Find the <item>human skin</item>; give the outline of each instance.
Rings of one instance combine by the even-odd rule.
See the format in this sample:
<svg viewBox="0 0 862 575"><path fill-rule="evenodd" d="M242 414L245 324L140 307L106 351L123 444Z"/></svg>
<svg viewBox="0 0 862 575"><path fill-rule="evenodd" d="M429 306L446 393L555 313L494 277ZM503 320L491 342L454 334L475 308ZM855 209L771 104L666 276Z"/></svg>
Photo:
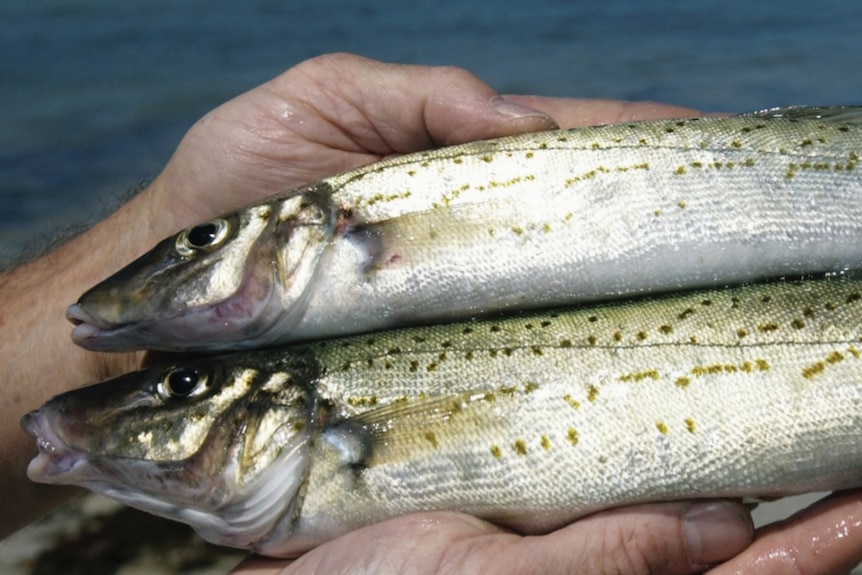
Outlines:
<svg viewBox="0 0 862 575"><path fill-rule="evenodd" d="M465 70L384 64L343 53L311 59L207 114L191 128L160 175L144 191L88 231L49 254L0 276L0 365L5 366L4 399L0 409L0 538L59 504L75 490L29 483L23 471L36 449L17 424L21 416L57 393L142 367L153 358L144 352L108 354L83 351L71 342L64 309L84 291L134 259L164 237L183 228L296 186L393 155L480 139L553 128L697 114L694 110L659 104L499 95ZM861 560L862 496L850 492L811 509L791 523L759 533L754 545L748 512L736 502L676 502L631 507L594 515L546 536L523 538L476 519L453 513L415 515L372 526L326 544L295 562L252 559L237 572L253 573L358 571L363 565L370 572L452 572L551 572L688 573L734 557L724 568L729 573L793 573L788 564L800 573L832 573Z"/></svg>

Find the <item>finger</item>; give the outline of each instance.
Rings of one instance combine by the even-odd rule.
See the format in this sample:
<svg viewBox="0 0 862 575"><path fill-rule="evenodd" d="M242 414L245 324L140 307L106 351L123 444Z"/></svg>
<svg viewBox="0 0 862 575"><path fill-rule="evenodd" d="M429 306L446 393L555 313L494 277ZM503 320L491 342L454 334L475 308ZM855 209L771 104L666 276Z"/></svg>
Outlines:
<svg viewBox="0 0 862 575"><path fill-rule="evenodd" d="M701 112L687 107L651 102L632 102L597 99L558 98L536 96L505 95L506 100L545 112L550 116L563 128L569 128L602 124L667 118L701 116Z"/></svg>
<svg viewBox="0 0 862 575"><path fill-rule="evenodd" d="M296 98L315 108L320 115L328 117L333 125L354 128L351 135L359 147L381 154L404 153L441 146L556 127L552 119L540 111L501 99L492 88L465 70L454 67L433 67L389 64L349 54L330 54L306 61L266 85L274 92Z"/></svg>
<svg viewBox="0 0 862 575"><path fill-rule="evenodd" d="M835 494L798 513L784 521L769 525L759 530L751 547L734 559L710 572L711 575L722 575L755 573L761 575L832 575L849 572L862 561L862 490Z"/></svg>
<svg viewBox="0 0 862 575"><path fill-rule="evenodd" d="M430 513L399 518L356 531L313 550L293 562L250 558L234 572L260 575L280 573L337 573L347 569L359 573L491 573L508 574L603 573L637 574L660 573L669 575L698 572L707 564L724 560L738 553L749 544L752 533L750 517L743 507L734 502L654 504L615 510L595 515L545 536L522 537L472 517L451 513Z"/></svg>
<svg viewBox="0 0 862 575"><path fill-rule="evenodd" d="M660 573L667 575L701 572L706 566L731 558L750 545L753 531L750 515L741 504L728 501L697 502L679 502L643 505L607 511L584 519L544 537L526 537L506 544L502 536L479 538L462 546L461 551L469 551L459 556L457 548L447 554L454 572L481 572L484 566L490 573L614 573L637 574Z"/></svg>

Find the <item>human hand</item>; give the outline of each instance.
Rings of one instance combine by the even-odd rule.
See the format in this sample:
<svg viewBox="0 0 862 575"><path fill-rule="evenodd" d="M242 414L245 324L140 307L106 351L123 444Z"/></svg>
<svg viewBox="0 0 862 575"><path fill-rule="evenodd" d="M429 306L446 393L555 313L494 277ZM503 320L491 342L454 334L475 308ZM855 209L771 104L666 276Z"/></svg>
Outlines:
<svg viewBox="0 0 862 575"><path fill-rule="evenodd" d="M784 522L765 527L753 535L748 511L740 504L727 501L677 502L633 506L595 514L545 536L521 537L471 517L452 513L420 514L399 518L350 533L317 548L295 560L278 560L252 556L233 571L233 575L297 575L314 573L435 574L439 573L552 574L562 573L675 574L708 572L713 575L831 575L849 572L862 558L862 493L850 492L830 497Z"/></svg>

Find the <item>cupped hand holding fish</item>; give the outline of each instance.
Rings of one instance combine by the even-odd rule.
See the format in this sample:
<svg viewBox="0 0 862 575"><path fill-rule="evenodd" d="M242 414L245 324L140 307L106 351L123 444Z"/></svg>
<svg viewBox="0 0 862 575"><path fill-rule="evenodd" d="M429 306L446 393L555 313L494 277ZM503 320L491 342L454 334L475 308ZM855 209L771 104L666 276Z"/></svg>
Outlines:
<svg viewBox="0 0 862 575"><path fill-rule="evenodd" d="M748 521L740 505L728 502L694 504L683 502L644 505L598 513L543 537L521 537L474 518L450 513L426 514L402 517L361 529L314 549L295 561L276 560L254 556L243 562L231 575L297 575L315 573L357 573L430 575L448 573L493 573L501 575L519 573L561 574L566 573L674 574L707 572L711 575L830 575L849 572L860 560L854 542L862 533L862 497L852 492L834 495L784 522L758 530L749 546ZM730 559L711 570L707 565Z"/></svg>
<svg viewBox="0 0 862 575"><path fill-rule="evenodd" d="M448 68L391 66L345 54L313 59L208 114L192 128L163 172L146 190L101 223L53 253L0 277L0 297L9 311L0 322L0 361L6 370L5 384L10 400L0 405L0 457L2 474L4 533L15 529L69 493L28 483L22 472L33 448L17 426L20 414L62 391L137 368L146 361L144 353L112 354L86 353L70 342L63 309L84 290L135 257L167 234L279 191L388 156L437 146L549 128L555 122L563 127L635 119L688 115L692 111L668 106L518 97L499 98L491 89L464 71ZM703 564L727 558L746 546L748 529L746 521L738 523L729 537L719 537L706 552L692 549L693 539L683 537L686 503L641 506L596 515L545 537L521 539L463 515L425 515L402 518L363 529L321 546L288 568L333 571L339 566L363 564L379 572L384 566L433 568L487 571L503 561L509 570L536 571L602 570L638 572L661 571L688 572ZM808 512L791 524L774 527L732 562L741 569L779 570L790 565L800 572L829 572L860 558L851 556L861 525L859 496L846 495ZM275 562L257 572L281 569Z"/></svg>

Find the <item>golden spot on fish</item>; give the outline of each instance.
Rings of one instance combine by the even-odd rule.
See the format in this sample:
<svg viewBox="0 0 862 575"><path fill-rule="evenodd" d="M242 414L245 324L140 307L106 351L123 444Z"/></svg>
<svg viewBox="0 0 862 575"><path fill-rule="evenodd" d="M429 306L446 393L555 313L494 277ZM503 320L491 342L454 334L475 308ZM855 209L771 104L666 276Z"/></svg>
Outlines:
<svg viewBox="0 0 862 575"><path fill-rule="evenodd" d="M844 355L837 351L833 351L833 352L829 354L826 358L827 363L834 364L844 360Z"/></svg>
<svg viewBox="0 0 862 575"><path fill-rule="evenodd" d="M594 315L588 317L588 321L591 323L594 323L598 321L598 317Z"/></svg>
<svg viewBox="0 0 862 575"><path fill-rule="evenodd" d="M633 381L636 382L641 381L648 378L653 380L657 380L661 377L656 369L647 370L631 373L625 374L619 377L619 380L625 382Z"/></svg>
<svg viewBox="0 0 862 575"><path fill-rule="evenodd" d="M426 371L429 372L434 372L438 366L438 362L430 362L426 367Z"/></svg>
<svg viewBox="0 0 862 575"><path fill-rule="evenodd" d="M551 446L548 436L546 434L542 434L541 437L541 445L543 449L547 451L550 450Z"/></svg>
<svg viewBox="0 0 862 575"><path fill-rule="evenodd" d="M490 327L490 331L493 333L495 333L501 331L501 329L499 325L493 325Z"/></svg>
<svg viewBox="0 0 862 575"><path fill-rule="evenodd" d="M821 373L825 371L826 366L824 362L820 361L815 363L802 369L802 376L806 379L812 379L816 375Z"/></svg>
<svg viewBox="0 0 862 575"><path fill-rule="evenodd" d="M694 309L692 308L687 308L677 315L677 319L682 320L686 319L687 318L696 313Z"/></svg>
<svg viewBox="0 0 862 575"><path fill-rule="evenodd" d="M664 324L660 326L659 325L658 332L664 335L669 335L673 333L673 329L671 325L666 324Z"/></svg>
<svg viewBox="0 0 862 575"><path fill-rule="evenodd" d="M426 340L427 339L423 336L416 335L412 336L413 341L417 343L424 343Z"/></svg>
<svg viewBox="0 0 862 575"><path fill-rule="evenodd" d="M731 147L737 148L737 149L742 147L742 143L739 141L735 140L730 142Z"/></svg>
<svg viewBox="0 0 862 575"><path fill-rule="evenodd" d="M513 444L513 448L516 453L520 455L526 455L527 453L526 442L522 439L517 439Z"/></svg>
<svg viewBox="0 0 862 575"><path fill-rule="evenodd" d="M815 313L813 309L810 307L806 307L803 311L803 315L805 318L812 319L815 317Z"/></svg>
<svg viewBox="0 0 862 575"><path fill-rule="evenodd" d="M837 305L833 302L828 302L824 304L824 308L828 311L834 311L837 309Z"/></svg>
<svg viewBox="0 0 862 575"><path fill-rule="evenodd" d="M526 152L525 157L528 159L530 159L534 157L534 153L532 152Z"/></svg>
<svg viewBox="0 0 862 575"><path fill-rule="evenodd" d="M468 326L462 329L462 334L466 334L465 335L473 333L473 328L472 328Z"/></svg>
<svg viewBox="0 0 862 575"><path fill-rule="evenodd" d="M667 435L669 430L668 429L667 425L663 422L662 421L658 421L657 423L656 421L656 427L660 433L664 434L662 435Z"/></svg>
<svg viewBox="0 0 862 575"><path fill-rule="evenodd" d="M501 350L504 356L508 357L512 355L513 351L511 348L507 347L503 347Z"/></svg>
<svg viewBox="0 0 862 575"><path fill-rule="evenodd" d="M644 138L640 138L638 141L638 144L642 146L644 146L648 145L648 141Z"/></svg>
<svg viewBox="0 0 862 575"><path fill-rule="evenodd" d="M549 233L551 230L551 228L550 224L546 223L545 223L542 225L542 229L543 233Z"/></svg>
<svg viewBox="0 0 862 575"><path fill-rule="evenodd" d="M692 168L696 168L699 169L703 167L703 163L699 161L693 161L695 162L691 162L690 165Z"/></svg>
<svg viewBox="0 0 862 575"><path fill-rule="evenodd" d="M661 210L657 209L655 210L654 211L654 216L658 217L661 216L662 213Z"/></svg>
<svg viewBox="0 0 862 575"><path fill-rule="evenodd" d="M419 363L417 360L412 360L410 361L409 370L411 372L416 372L418 371Z"/></svg>
<svg viewBox="0 0 862 575"><path fill-rule="evenodd" d="M433 431L428 431L424 434L424 438L435 448L438 448L439 445L436 436Z"/></svg>
<svg viewBox="0 0 862 575"><path fill-rule="evenodd" d="M683 175L686 173L686 169L684 165L680 165L679 167L674 170L674 174L677 175Z"/></svg>
<svg viewBox="0 0 862 575"><path fill-rule="evenodd" d="M463 163L463 158L460 156L456 157L451 160L456 164L460 164Z"/></svg>
<svg viewBox="0 0 862 575"><path fill-rule="evenodd" d="M736 332L738 337L741 339L748 336L749 334L748 330L744 328L738 328Z"/></svg>
<svg viewBox="0 0 862 575"><path fill-rule="evenodd" d="M502 457L502 453L500 448L496 445L492 445L490 448L491 455L492 454L495 458L499 459Z"/></svg>
<svg viewBox="0 0 862 575"><path fill-rule="evenodd" d="M853 346L849 346L847 349L848 353L849 353L854 356L853 357L858 359L860 356L860 352Z"/></svg>
<svg viewBox="0 0 862 575"><path fill-rule="evenodd" d="M563 396L563 400L576 410L580 407L580 402L574 399L571 395L567 394Z"/></svg>
<svg viewBox="0 0 862 575"><path fill-rule="evenodd" d="M591 403L595 402L599 394L599 390L596 386L590 385L588 389L587 398Z"/></svg>
<svg viewBox="0 0 862 575"><path fill-rule="evenodd" d="M571 340L569 339L562 339L560 342L560 347L565 348L571 348L573 345Z"/></svg>
<svg viewBox="0 0 862 575"><path fill-rule="evenodd" d="M357 396L359 397L352 396L347 399L348 404L354 407L369 407L377 405L379 401L378 397L375 394L370 396Z"/></svg>
<svg viewBox="0 0 862 575"><path fill-rule="evenodd" d="M755 363L759 371L766 371L770 369L770 365L769 364L766 360L762 359L755 359Z"/></svg>
<svg viewBox="0 0 862 575"><path fill-rule="evenodd" d="M540 327L544 328L549 326L551 325L551 321L547 320L542 320L544 321L540 322Z"/></svg>
<svg viewBox="0 0 862 575"><path fill-rule="evenodd" d="M686 425L686 427L689 432L690 433L694 434L696 430L696 425L694 419L689 417L684 420Z"/></svg>
<svg viewBox="0 0 862 575"><path fill-rule="evenodd" d="M797 318L794 318L790 323L791 327L795 329L802 329L806 326L805 322L801 319Z"/></svg>
<svg viewBox="0 0 862 575"><path fill-rule="evenodd" d="M758 325L758 330L765 333L775 331L779 329L779 325L774 322L763 322Z"/></svg>
<svg viewBox="0 0 862 575"><path fill-rule="evenodd" d="M587 337L587 341L590 346L595 346L597 343L597 337L594 335L590 335ZM564 347L570 347L572 343L568 340L564 340L569 342L569 345Z"/></svg>
<svg viewBox="0 0 862 575"><path fill-rule="evenodd" d="M537 345L532 345L531 348L532 353L537 356L541 356L543 355L543 351L541 347Z"/></svg>
<svg viewBox="0 0 862 575"><path fill-rule="evenodd" d="M675 384L678 387L683 389L689 386L690 382L690 378L683 376L681 376L676 379Z"/></svg>
<svg viewBox="0 0 862 575"><path fill-rule="evenodd" d="M472 350L467 350L469 351L465 352L465 356L464 356L466 360L473 360L474 358L474 354Z"/></svg>
<svg viewBox="0 0 862 575"><path fill-rule="evenodd" d="M643 341L647 339L648 335L645 331L641 331L637 332L636 337L639 341Z"/></svg>
<svg viewBox="0 0 862 575"><path fill-rule="evenodd" d="M514 395L518 389L514 386L500 386L498 389L500 393L510 396Z"/></svg>
<svg viewBox="0 0 862 575"><path fill-rule="evenodd" d="M857 292L858 293L853 293L847 296L847 297L845 301L846 304L850 304L859 301L862 299L862 295L861 295Z"/></svg>
<svg viewBox="0 0 862 575"><path fill-rule="evenodd" d="M600 149L603 147L597 142L593 142L591 145L591 149L596 150Z"/></svg>
<svg viewBox="0 0 862 575"><path fill-rule="evenodd" d="M613 340L616 342L621 342L622 340L622 335L620 331L615 331L613 335Z"/></svg>
<svg viewBox="0 0 862 575"><path fill-rule="evenodd" d="M713 302L711 301L713 300L705 299L701 301L701 305L707 307L711 306Z"/></svg>
<svg viewBox="0 0 862 575"><path fill-rule="evenodd" d="M525 394L529 394L538 389L539 388L539 384L538 383L527 381L529 382L525 382L524 386L524 390Z"/></svg>
<svg viewBox="0 0 862 575"><path fill-rule="evenodd" d="M485 392L484 396L483 394L483 399L487 402L491 403L496 401L496 395L492 392Z"/></svg>
<svg viewBox="0 0 862 575"><path fill-rule="evenodd" d="M489 227L488 230L488 232L490 236L494 236L495 234L495 230L493 227Z"/></svg>
<svg viewBox="0 0 862 575"><path fill-rule="evenodd" d="M579 441L579 437L578 433L575 429L570 427L567 433L567 439L573 446L577 445Z"/></svg>

